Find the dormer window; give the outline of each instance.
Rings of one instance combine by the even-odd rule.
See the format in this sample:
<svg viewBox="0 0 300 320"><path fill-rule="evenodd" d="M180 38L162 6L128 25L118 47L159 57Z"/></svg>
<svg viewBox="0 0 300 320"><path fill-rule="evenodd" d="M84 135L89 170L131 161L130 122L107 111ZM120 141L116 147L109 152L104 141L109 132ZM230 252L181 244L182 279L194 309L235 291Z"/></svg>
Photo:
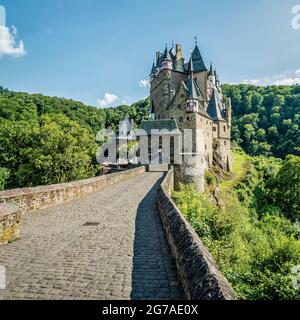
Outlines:
<svg viewBox="0 0 300 320"><path fill-rule="evenodd" d="M190 113L195 113L199 111L199 102L196 100L188 100L186 106L186 111Z"/></svg>

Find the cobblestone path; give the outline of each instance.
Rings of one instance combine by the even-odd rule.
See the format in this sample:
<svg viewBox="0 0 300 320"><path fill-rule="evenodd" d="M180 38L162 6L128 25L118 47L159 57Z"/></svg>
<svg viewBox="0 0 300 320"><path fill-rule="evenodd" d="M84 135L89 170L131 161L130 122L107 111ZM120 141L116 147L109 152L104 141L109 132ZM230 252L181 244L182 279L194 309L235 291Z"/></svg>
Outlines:
<svg viewBox="0 0 300 320"><path fill-rule="evenodd" d="M0 265L6 267L7 286L6 290L0 290L0 299L147 299L181 299L181 292L176 273L155 204L156 190L162 176L160 173L145 173L86 197L48 209L27 213L23 225L21 239L17 242L0 247ZM88 222L100 223L96 226L84 226Z"/></svg>

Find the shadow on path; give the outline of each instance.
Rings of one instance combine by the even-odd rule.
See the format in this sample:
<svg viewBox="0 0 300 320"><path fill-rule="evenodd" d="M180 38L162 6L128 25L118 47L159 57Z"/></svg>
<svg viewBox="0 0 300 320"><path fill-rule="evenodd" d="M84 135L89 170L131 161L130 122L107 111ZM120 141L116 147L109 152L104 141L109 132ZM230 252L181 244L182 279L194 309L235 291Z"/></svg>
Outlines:
<svg viewBox="0 0 300 320"><path fill-rule="evenodd" d="M176 269L172 261L172 257L167 242L156 205L156 200L157 190L163 179L160 178L140 203L137 211L135 231L134 250L133 262L131 299L136 300L155 300L159 299L174 300L182 298L181 289L177 277Z"/></svg>

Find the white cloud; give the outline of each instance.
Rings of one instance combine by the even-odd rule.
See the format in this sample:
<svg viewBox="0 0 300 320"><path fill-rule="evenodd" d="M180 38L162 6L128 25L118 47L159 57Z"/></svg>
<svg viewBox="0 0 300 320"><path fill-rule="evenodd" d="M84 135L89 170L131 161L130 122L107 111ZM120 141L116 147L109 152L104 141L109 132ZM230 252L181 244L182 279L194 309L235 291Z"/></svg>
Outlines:
<svg viewBox="0 0 300 320"><path fill-rule="evenodd" d="M150 87L150 81L146 79L144 80L140 80L139 83L139 87L142 88L146 88Z"/></svg>
<svg viewBox="0 0 300 320"><path fill-rule="evenodd" d="M288 85L290 86L300 84L300 78L288 78L280 80L279 80L274 83L274 84L279 86L282 85Z"/></svg>
<svg viewBox="0 0 300 320"><path fill-rule="evenodd" d="M259 84L260 80L258 79L253 79L249 80L247 79L243 81L244 84L248 84L255 85Z"/></svg>
<svg viewBox="0 0 300 320"><path fill-rule="evenodd" d="M283 85L293 85L300 84L300 69L299 69L294 72L288 71L284 73L272 76L259 79L251 79L249 80L247 79L243 81L244 84L261 85L261 86L276 85L278 86Z"/></svg>
<svg viewBox="0 0 300 320"><path fill-rule="evenodd" d="M0 57L4 55L7 55L15 57L20 57L26 54L26 53L23 41L20 41L17 45L15 38L17 34L17 29L14 27L12 27L12 31L10 31L8 27L2 26L0 26Z"/></svg>
<svg viewBox="0 0 300 320"><path fill-rule="evenodd" d="M102 99L97 99L97 101L98 105L102 108L105 108L111 106L113 102L114 102L119 99L118 98L115 94L105 93L104 98Z"/></svg>

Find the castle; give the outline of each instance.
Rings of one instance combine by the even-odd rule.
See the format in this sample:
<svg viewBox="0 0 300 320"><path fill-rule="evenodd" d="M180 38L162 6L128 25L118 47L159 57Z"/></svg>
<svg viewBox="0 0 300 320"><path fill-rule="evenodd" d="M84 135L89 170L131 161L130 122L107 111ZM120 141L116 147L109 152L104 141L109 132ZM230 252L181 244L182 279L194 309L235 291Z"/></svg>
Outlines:
<svg viewBox="0 0 300 320"><path fill-rule="evenodd" d="M195 182L199 191L204 191L204 171L218 167L227 171L231 171L231 157L230 153L231 145L231 102L223 96L218 75L211 64L207 70L199 49L197 43L188 62L185 61L181 45L173 46L170 50L166 47L163 53L156 52L156 60L153 64L150 76L151 91L150 96L151 101L150 120L143 123L141 128L149 131L149 128L163 130L163 129L178 128L183 137L185 129L192 129L193 142L198 134L202 143L196 146L194 141L192 155L195 160L192 164L185 160L181 165L174 165L175 179L175 186L181 182L188 183ZM194 174L189 173L190 169L194 169ZM184 149L180 155L184 156Z"/></svg>

